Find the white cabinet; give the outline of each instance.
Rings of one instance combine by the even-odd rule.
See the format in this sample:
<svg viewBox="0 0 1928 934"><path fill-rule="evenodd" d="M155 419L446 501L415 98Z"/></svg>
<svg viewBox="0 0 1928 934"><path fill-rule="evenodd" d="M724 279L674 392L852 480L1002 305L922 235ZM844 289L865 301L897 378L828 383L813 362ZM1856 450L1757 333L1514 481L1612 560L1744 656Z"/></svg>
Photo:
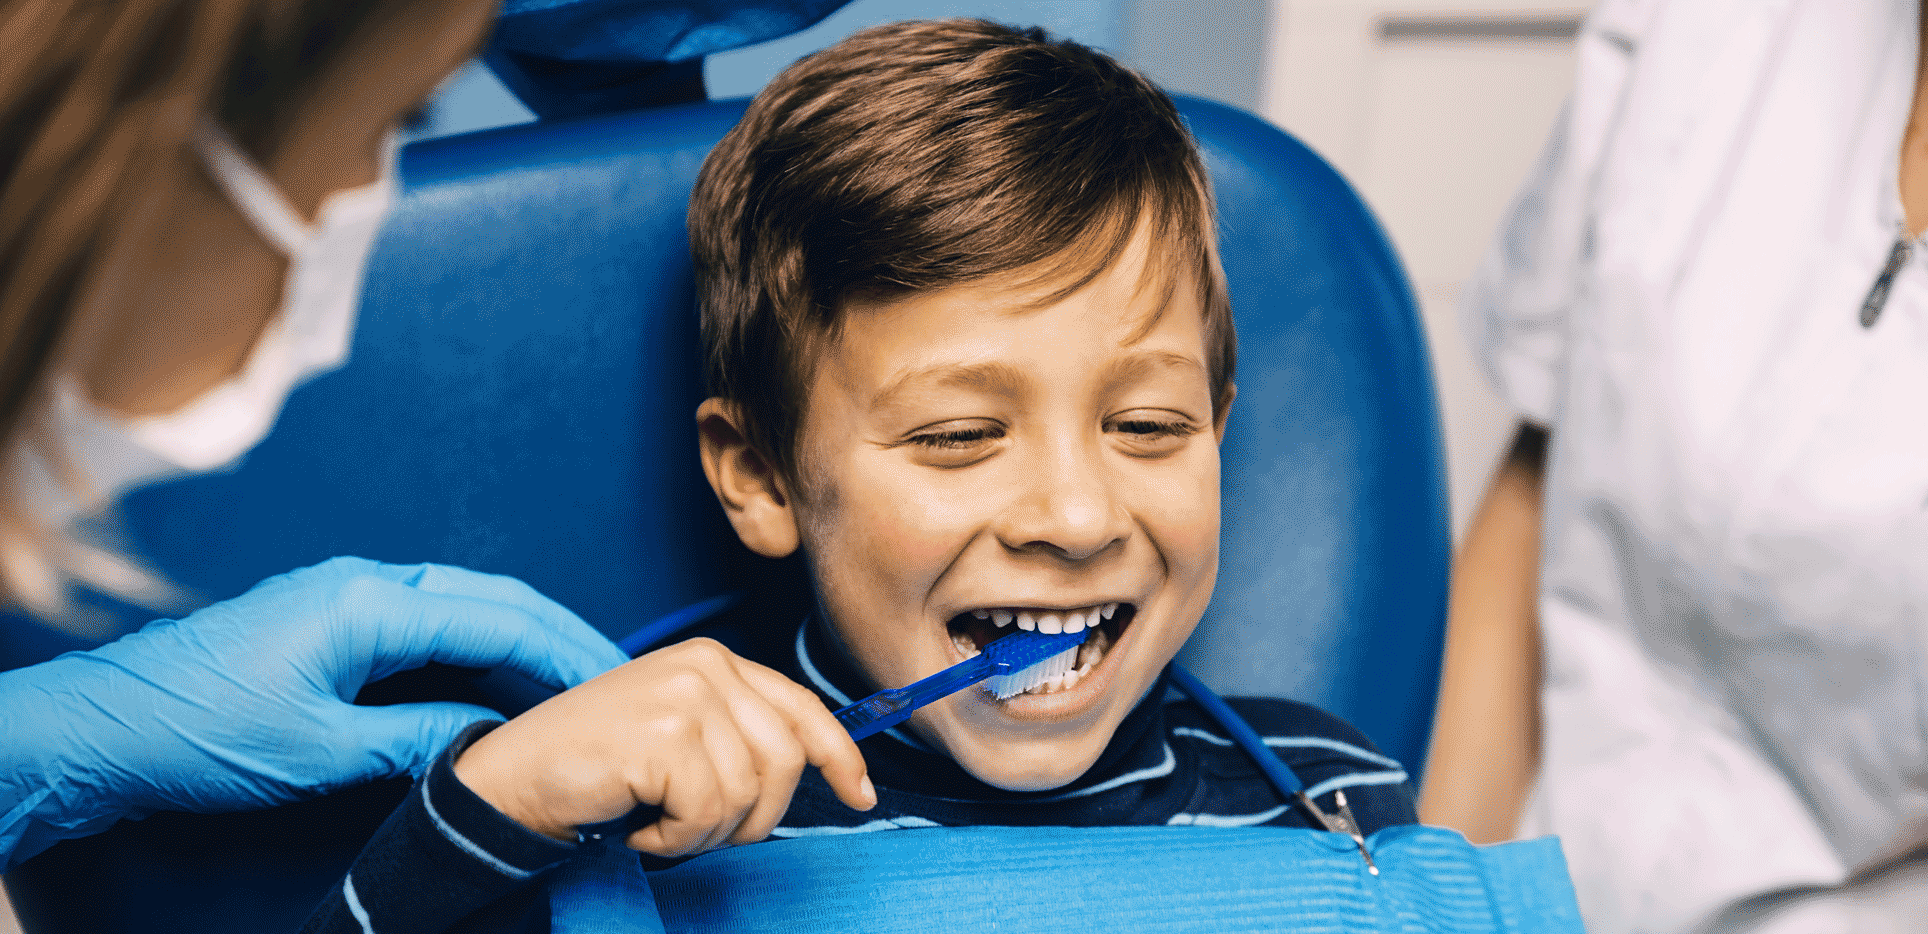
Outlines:
<svg viewBox="0 0 1928 934"><path fill-rule="evenodd" d="M1275 0L1269 18L1267 74L1259 108L1267 118L1297 135L1335 164L1379 215L1406 263L1424 312L1445 419L1455 536L1461 531L1511 433L1515 418L1489 389L1467 350L1457 319L1457 299L1538 152L1572 84L1573 35L1586 9L1584 2L1557 6L1557 0L1474 0L1479 6L1410 0Z"/></svg>

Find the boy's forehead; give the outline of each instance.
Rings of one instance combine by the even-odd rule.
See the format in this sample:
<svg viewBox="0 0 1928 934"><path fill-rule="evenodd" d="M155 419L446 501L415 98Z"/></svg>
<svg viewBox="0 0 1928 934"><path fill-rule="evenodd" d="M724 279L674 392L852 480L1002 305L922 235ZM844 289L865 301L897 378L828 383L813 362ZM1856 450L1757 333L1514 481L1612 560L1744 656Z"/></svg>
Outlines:
<svg viewBox="0 0 1928 934"><path fill-rule="evenodd" d="M859 406L869 408L913 403L925 393L961 390L993 395L1019 396L1043 377L1064 376L1111 387L1158 376L1195 376L1202 385L1210 379L1204 360L1203 313L1190 290L1171 287L1172 277L1144 278L1132 276L1122 281L1094 280L1092 292L1041 305L1034 291L1021 296L981 285L910 296L885 306L857 309L835 346L834 378ZM1085 358L1097 369L1078 374L1069 369L1074 358Z"/></svg>
<svg viewBox="0 0 1928 934"><path fill-rule="evenodd" d="M898 324L904 343L922 346L929 338L955 337L996 322L999 318L1029 316L1078 297L1118 310L1118 320L1130 324L1124 347L1142 341L1158 327L1168 310L1185 309L1203 317L1198 265L1175 236L1160 235L1159 226L1141 217L1122 238L1112 231L1100 231L1066 251L1035 264L936 289L848 300L840 307L840 332L870 331L872 338Z"/></svg>

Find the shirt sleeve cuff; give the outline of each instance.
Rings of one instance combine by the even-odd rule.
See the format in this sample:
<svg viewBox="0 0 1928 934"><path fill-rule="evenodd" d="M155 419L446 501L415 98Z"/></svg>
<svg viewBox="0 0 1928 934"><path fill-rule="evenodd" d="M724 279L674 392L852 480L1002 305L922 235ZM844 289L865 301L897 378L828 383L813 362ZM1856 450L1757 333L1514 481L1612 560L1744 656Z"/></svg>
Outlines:
<svg viewBox="0 0 1928 934"><path fill-rule="evenodd" d="M309 919L303 934L377 931L383 934L433 934L444 931L471 914L529 886L538 874L562 862L577 850L577 843L558 841L526 829L476 795L456 778L452 767L456 758L475 740L501 723L486 720L465 730L437 760L364 849L341 884Z"/></svg>
<svg viewBox="0 0 1928 934"><path fill-rule="evenodd" d="M506 874L525 878L555 865L577 851L577 843L560 841L526 828L478 796L455 776L454 760L476 740L501 724L493 720L470 725L435 761L418 786L423 809L438 831L461 849L485 863L498 861Z"/></svg>

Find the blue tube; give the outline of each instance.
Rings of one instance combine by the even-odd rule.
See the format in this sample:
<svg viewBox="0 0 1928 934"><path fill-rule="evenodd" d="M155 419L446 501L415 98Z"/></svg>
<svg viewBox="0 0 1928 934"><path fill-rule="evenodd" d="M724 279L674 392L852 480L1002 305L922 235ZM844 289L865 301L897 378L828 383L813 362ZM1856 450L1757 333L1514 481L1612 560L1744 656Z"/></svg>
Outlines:
<svg viewBox="0 0 1928 934"><path fill-rule="evenodd" d="M1247 752L1286 801L1292 801L1304 788L1303 784L1281 758L1271 751L1246 721L1219 696L1195 677L1174 663L1168 667L1173 685L1198 705L1231 735L1232 739Z"/></svg>
<svg viewBox="0 0 1928 934"><path fill-rule="evenodd" d="M692 604L669 613L618 641L618 647L633 659L654 644L667 639L696 624L738 603L744 596L739 592L733 592Z"/></svg>

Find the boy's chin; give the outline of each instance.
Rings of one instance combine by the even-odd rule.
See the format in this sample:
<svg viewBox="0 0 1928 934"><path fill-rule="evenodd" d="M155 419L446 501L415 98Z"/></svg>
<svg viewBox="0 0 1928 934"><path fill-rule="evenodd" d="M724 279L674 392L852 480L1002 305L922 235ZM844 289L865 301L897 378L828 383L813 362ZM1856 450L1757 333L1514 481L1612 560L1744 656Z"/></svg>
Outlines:
<svg viewBox="0 0 1928 934"><path fill-rule="evenodd" d="M962 763L965 769L981 782L1008 792L1041 792L1053 790L1071 784L1089 770L1090 762L1082 768L1068 770L1056 767L1049 769L1014 770L1000 765L989 770L981 770Z"/></svg>
<svg viewBox="0 0 1928 934"><path fill-rule="evenodd" d="M1087 750L1088 743L1070 742L1027 744L1028 749L1014 749L1011 744L981 742L970 744L975 748L959 749L953 744L946 744L953 760L976 779L988 785L1010 792L1042 792L1062 787L1078 780L1095 764L1104 747L1102 742Z"/></svg>

